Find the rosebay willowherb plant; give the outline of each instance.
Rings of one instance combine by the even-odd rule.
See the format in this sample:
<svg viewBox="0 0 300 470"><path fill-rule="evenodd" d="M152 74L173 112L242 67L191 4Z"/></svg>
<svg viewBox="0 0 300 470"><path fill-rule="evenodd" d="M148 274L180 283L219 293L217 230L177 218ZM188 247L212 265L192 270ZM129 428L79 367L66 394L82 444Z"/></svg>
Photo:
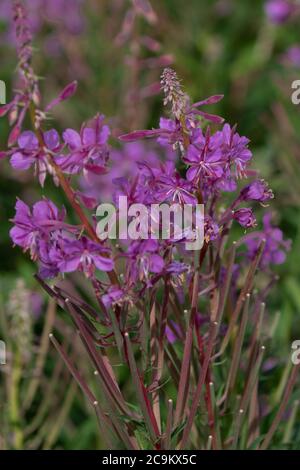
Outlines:
<svg viewBox="0 0 300 470"><path fill-rule="evenodd" d="M248 147L249 141L218 116L203 110L203 106L217 104L223 96L217 95L195 103L191 102L173 70L165 69L160 80L165 104L171 109L170 118L161 118L158 129L139 130L120 136L118 152L122 155L128 145L139 145L133 153L131 175L110 179L110 154L115 152L108 143L110 130L103 116L99 114L79 130L65 129L61 139L57 130L47 128L51 109L76 92L76 83L69 84L49 105L43 105L38 80L31 66L31 37L22 3L16 0L14 7L19 60L20 87L12 101L0 109L0 115L8 114L12 129L8 141L8 148L0 157L9 157L12 167L19 172L33 168L42 188L47 174L65 195L69 205L78 218L79 225L68 224L66 209L59 209L46 196L31 207L18 199L10 235L14 244L29 252L40 268L36 277L41 285L71 317L83 343L95 374L95 384L76 365L54 333L50 333L51 340L98 417L101 437L108 448L147 449L229 449L248 448L263 449L290 443L292 436L297 403L293 404L293 392L299 366L293 366L288 357L280 385L268 396L269 389L261 378L267 369L265 354L277 324L265 316L265 299L278 277L272 273L272 265L283 263L289 246L280 229L272 225L270 211L263 216L263 228L258 231L252 205L265 207L274 194L250 166L252 155ZM116 243L99 240L96 230L96 220L92 209L102 201L97 196L106 182L114 200L120 195L127 196L128 203L157 204L204 204L204 245L197 251L186 251L186 238L120 240ZM66 291L59 279L77 272L87 279L94 297L88 301ZM96 181L93 196L85 194L83 180ZM146 146L131 143L141 139L151 139ZM24 127L26 115L31 119L31 130ZM288 420L288 425L282 426L282 420Z"/></svg>

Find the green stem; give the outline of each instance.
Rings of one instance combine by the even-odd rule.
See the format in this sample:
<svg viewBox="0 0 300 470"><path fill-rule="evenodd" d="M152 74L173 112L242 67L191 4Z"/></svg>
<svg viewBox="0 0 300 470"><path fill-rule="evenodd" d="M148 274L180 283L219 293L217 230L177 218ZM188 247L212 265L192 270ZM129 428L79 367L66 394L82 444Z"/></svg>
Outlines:
<svg viewBox="0 0 300 470"><path fill-rule="evenodd" d="M14 357L12 366L11 383L9 398L9 414L10 422L13 432L13 445L14 449L19 450L23 448L23 435L21 427L20 419L21 419L20 413L19 392L19 387L22 374L22 368L21 355L19 350L16 350Z"/></svg>

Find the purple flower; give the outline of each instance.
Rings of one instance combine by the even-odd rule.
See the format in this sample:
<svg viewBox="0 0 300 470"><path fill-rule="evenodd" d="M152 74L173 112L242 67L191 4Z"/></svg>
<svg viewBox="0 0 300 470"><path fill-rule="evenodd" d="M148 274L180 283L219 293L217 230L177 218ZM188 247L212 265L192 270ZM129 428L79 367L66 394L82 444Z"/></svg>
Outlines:
<svg viewBox="0 0 300 470"><path fill-rule="evenodd" d="M205 136L204 136L200 128L194 134L193 143L188 147L187 152L184 158L185 161L190 167L187 172L186 178L190 181L192 181L196 184L202 177L219 178L222 176L224 169L224 164L223 155L220 146L216 144L214 137L210 135L209 127Z"/></svg>
<svg viewBox="0 0 300 470"><path fill-rule="evenodd" d="M158 254L159 248L159 244L157 240L144 240L140 241L136 241L131 243L127 252L124 256L128 258L127 271L127 276L130 283L134 283L139 280L141 281L147 279L150 273L160 273L164 268L164 261L162 257Z"/></svg>
<svg viewBox="0 0 300 470"><path fill-rule="evenodd" d="M216 240L219 236L220 232L220 228L216 222L215 222L211 216L207 215L206 215L204 219L204 238L207 243L210 241Z"/></svg>
<svg viewBox="0 0 300 470"><path fill-rule="evenodd" d="M255 180L245 187L242 190L240 194L240 199L245 201L249 201L253 200L258 201L262 203L267 201L273 198L274 196L272 190L268 188L268 184L263 180Z"/></svg>
<svg viewBox="0 0 300 470"><path fill-rule="evenodd" d="M300 45L296 44L287 49L287 50L283 56L284 61L286 61L289 65L300 68Z"/></svg>
<svg viewBox="0 0 300 470"><path fill-rule="evenodd" d="M214 184L214 188L210 188L213 190L213 189L222 191L227 192L232 192L236 191L237 187L237 184L235 176L231 174L230 168L228 164L226 168L226 165L224 169L223 175L221 178L216 180Z"/></svg>
<svg viewBox="0 0 300 470"><path fill-rule="evenodd" d="M268 17L272 22L278 24L283 23L288 19L291 14L293 10L293 6L292 5L289 1L285 0L268 0L265 5L265 10Z"/></svg>
<svg viewBox="0 0 300 470"><path fill-rule="evenodd" d="M170 263L165 267L165 271L170 274L176 275L180 275L188 271L189 267L187 264L180 262L175 260Z"/></svg>
<svg viewBox="0 0 300 470"><path fill-rule="evenodd" d="M10 231L10 236L14 244L22 247L24 251L30 248L31 256L34 257L36 253L36 238L39 233L39 230L32 221L32 217L30 209L22 200L18 200L15 207L16 211L16 215L12 221L15 225Z"/></svg>
<svg viewBox="0 0 300 470"><path fill-rule="evenodd" d="M238 221L239 224L243 227L247 228L254 227L256 224L256 220L253 214L253 211L249 208L242 208L235 211L234 210L233 218Z"/></svg>
<svg viewBox="0 0 300 470"><path fill-rule="evenodd" d="M49 259L56 265L60 272L64 273L78 271L78 270L84 272L89 278L93 275L96 269L103 271L109 271L113 270L114 264L113 260L109 258L110 250L107 248L90 240L85 237L82 237L78 240L73 240L62 238L50 248L49 255Z"/></svg>
<svg viewBox="0 0 300 470"><path fill-rule="evenodd" d="M50 251L54 243L57 246L62 237L61 232L57 235L54 231L54 238L53 242L50 238L38 238L38 253L39 271L39 275L44 279L51 279L55 277L59 274L59 270L56 262L53 261L50 257Z"/></svg>
<svg viewBox="0 0 300 470"><path fill-rule="evenodd" d="M197 198L193 194L194 188L190 181L183 179L176 171L171 175L162 175L157 178L157 185L156 198L161 202L169 202L183 204L197 204Z"/></svg>
<svg viewBox="0 0 300 470"><path fill-rule="evenodd" d="M160 145L173 148L179 143L182 142L182 129L181 125L179 121L174 121L174 120L161 117L159 122L160 130L160 135L157 140Z"/></svg>
<svg viewBox="0 0 300 470"><path fill-rule="evenodd" d="M117 286L113 286L108 289L108 291L102 297L103 304L104 304L106 308L109 308L123 299L125 294L123 290Z"/></svg>
<svg viewBox="0 0 300 470"><path fill-rule="evenodd" d="M28 170L33 164L35 167L35 171L38 176L40 183L43 187L46 176L47 170L50 171L50 169L47 158L49 153L51 154L59 152L61 148L59 136L55 129L52 129L43 133L43 147L41 147L37 137L32 131L25 131L18 137L18 148L13 151L10 161L12 168L19 170Z"/></svg>
<svg viewBox="0 0 300 470"><path fill-rule="evenodd" d="M271 264L282 264L286 258L286 252L290 250L291 244L291 240L284 240L282 231L278 228L271 225L272 214L269 212L263 216L263 230L260 232L254 232L245 237L245 242L248 249L248 256L251 260L255 255L261 241L265 238L266 242L260 264L261 268L265 269Z"/></svg>
<svg viewBox="0 0 300 470"><path fill-rule="evenodd" d="M235 131L235 127L231 128L229 124L225 124L222 131L217 133L215 137L217 139L219 139L220 144L222 147L223 154L230 167L233 163L236 169L236 176L240 177L244 175L246 166L249 161L252 157L252 152L248 149L249 139L243 136L242 137Z"/></svg>
<svg viewBox="0 0 300 470"><path fill-rule="evenodd" d="M154 163L144 160L139 162L138 163L138 168L140 174L150 187L152 187L156 192L158 182L160 178L165 176L168 178L173 176L175 172L175 163L172 161L168 161L164 163L158 161Z"/></svg>
<svg viewBox="0 0 300 470"><path fill-rule="evenodd" d="M109 155L107 142L110 134L109 126L103 124L104 116L96 116L92 122L91 127L83 126L80 133L72 129L67 129L63 134L64 141L67 146L70 153L65 156L61 156L55 160L64 172L71 174L79 173L83 170L85 177L89 174L101 174L106 173L106 165Z"/></svg>
<svg viewBox="0 0 300 470"><path fill-rule="evenodd" d="M113 180L115 187L113 198L116 204L117 204L120 196L126 196L127 200L128 206L135 203L146 203L148 193L147 189L142 183L142 178L140 174L139 174L132 180L123 177L117 178Z"/></svg>
<svg viewBox="0 0 300 470"><path fill-rule="evenodd" d="M16 214L12 221L15 225L10 231L10 236L14 244L22 247L26 252L29 248L32 258L38 258L39 247L38 242L43 236L46 237L53 231L66 227L63 221L65 217L65 209L59 212L57 208L50 200L45 199L33 205L32 214L29 207L22 201L18 200L15 207L16 209Z"/></svg>
<svg viewBox="0 0 300 470"><path fill-rule="evenodd" d="M118 149L112 148L110 152L109 169L104 179L102 175L89 174L89 179L81 178L80 184L85 197L92 197L96 202L101 200L109 202L112 198L115 188L115 184L119 178L132 178L141 173L141 164L147 163L148 167L153 168L159 168L160 156L157 150L157 146L147 144L146 146L144 142L133 142L124 145ZM172 150L166 149L166 157L168 161L174 159L175 154Z"/></svg>

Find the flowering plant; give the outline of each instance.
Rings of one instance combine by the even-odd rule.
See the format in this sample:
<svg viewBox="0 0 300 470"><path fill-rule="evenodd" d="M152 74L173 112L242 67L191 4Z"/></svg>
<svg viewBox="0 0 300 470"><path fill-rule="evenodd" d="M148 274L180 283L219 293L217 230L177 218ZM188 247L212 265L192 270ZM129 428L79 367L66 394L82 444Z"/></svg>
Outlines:
<svg viewBox="0 0 300 470"><path fill-rule="evenodd" d="M260 372L265 367L264 354L269 338L265 325L265 299L277 278L272 271L272 265L283 263L290 245L279 228L273 226L270 211L263 216L263 228L259 231L253 207L265 207L273 197L272 191L250 166L252 158L248 139L217 115L208 113L204 107L217 104L224 96L218 94L192 104L173 69L165 68L160 80L165 105L170 107L170 117L161 117L158 128L139 130L120 135L113 149L110 140L110 128L99 113L79 130L67 129L60 136L57 130L47 128L51 110L76 92L77 82L70 83L50 104L43 105L38 81L31 64L32 52L30 32L22 2L14 1L14 13L19 60L20 87L12 101L0 109L0 115L8 114L12 128L8 140L8 150L1 152L1 158L9 157L12 168L23 172L33 167L42 189L47 175L63 191L71 209L78 216L79 226L67 222L67 212L45 197L31 207L18 199L10 235L14 244L29 252L38 267L37 280L50 296L69 314L78 330L100 386L96 393L52 332L51 340L96 413L103 438L109 448L147 449L200 448L270 448L291 396L297 375L298 365L288 374L280 406L270 410L271 402L262 411ZM204 204L204 244L197 252L185 249L186 236L157 239L119 240L117 244L99 239L93 210L105 198L104 193L115 200L122 194L131 203L150 204ZM66 290L61 282L62 276L81 271L92 290L94 299L89 302ZM120 361L131 378L130 389L123 386L118 366ZM121 157L126 154L129 167L121 174L117 172ZM31 129L24 129L27 115L31 121ZM238 226L241 226L238 240L232 241ZM274 414L271 426L265 417Z"/></svg>

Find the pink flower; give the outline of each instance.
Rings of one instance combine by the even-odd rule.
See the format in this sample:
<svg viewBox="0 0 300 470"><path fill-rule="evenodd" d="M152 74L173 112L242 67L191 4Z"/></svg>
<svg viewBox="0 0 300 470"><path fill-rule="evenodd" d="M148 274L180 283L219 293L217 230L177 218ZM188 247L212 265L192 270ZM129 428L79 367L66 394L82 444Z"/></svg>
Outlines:
<svg viewBox="0 0 300 470"><path fill-rule="evenodd" d="M17 170L27 170L33 165L35 166L35 170L38 176L40 183L43 187L47 171L51 171L48 161L48 154L54 154L60 151L61 147L60 141L58 133L55 129L52 129L43 133L43 146L41 146L34 132L30 131L25 131L18 137L18 148L13 151L10 161L12 167Z"/></svg>
<svg viewBox="0 0 300 470"><path fill-rule="evenodd" d="M219 178L223 175L224 169L224 161L222 152L220 147L215 140L214 136L210 136L209 127L204 137L201 129L197 129L198 132L195 132L193 142L188 148L184 160L190 167L187 172L187 179L196 183L202 177Z"/></svg>
<svg viewBox="0 0 300 470"><path fill-rule="evenodd" d="M253 214L253 211L249 208L242 208L235 211L234 212L233 218L238 221L240 225L246 228L254 227L256 224L256 220Z"/></svg>
<svg viewBox="0 0 300 470"><path fill-rule="evenodd" d="M30 249L31 256L35 259L38 255L38 241L43 237L47 237L51 232L65 227L64 221L65 215L65 210L59 211L52 201L45 199L34 204L31 212L30 208L21 200L17 200L16 207L16 212L15 216L12 220L15 226L10 231L10 236L14 244L22 247L25 251Z"/></svg>
<svg viewBox="0 0 300 470"><path fill-rule="evenodd" d="M84 272L89 278L93 275L96 269L107 272L113 270L114 264L113 260L109 257L110 251L109 249L101 245L91 241L85 237L82 237L78 240L60 239L58 243L53 245L49 252L49 257L53 264L55 264L60 272L64 273L78 271L78 270Z"/></svg>
<svg viewBox="0 0 300 470"><path fill-rule="evenodd" d="M106 172L105 166L109 156L107 143L110 132L109 127L103 124L104 116L96 116L93 120L91 126L83 126L80 133L72 129L67 129L63 134L63 139L69 150L69 154L65 156L61 156L56 160L57 162L65 173L73 174L81 172L83 170L85 177L90 173L95 174L102 174Z"/></svg>

